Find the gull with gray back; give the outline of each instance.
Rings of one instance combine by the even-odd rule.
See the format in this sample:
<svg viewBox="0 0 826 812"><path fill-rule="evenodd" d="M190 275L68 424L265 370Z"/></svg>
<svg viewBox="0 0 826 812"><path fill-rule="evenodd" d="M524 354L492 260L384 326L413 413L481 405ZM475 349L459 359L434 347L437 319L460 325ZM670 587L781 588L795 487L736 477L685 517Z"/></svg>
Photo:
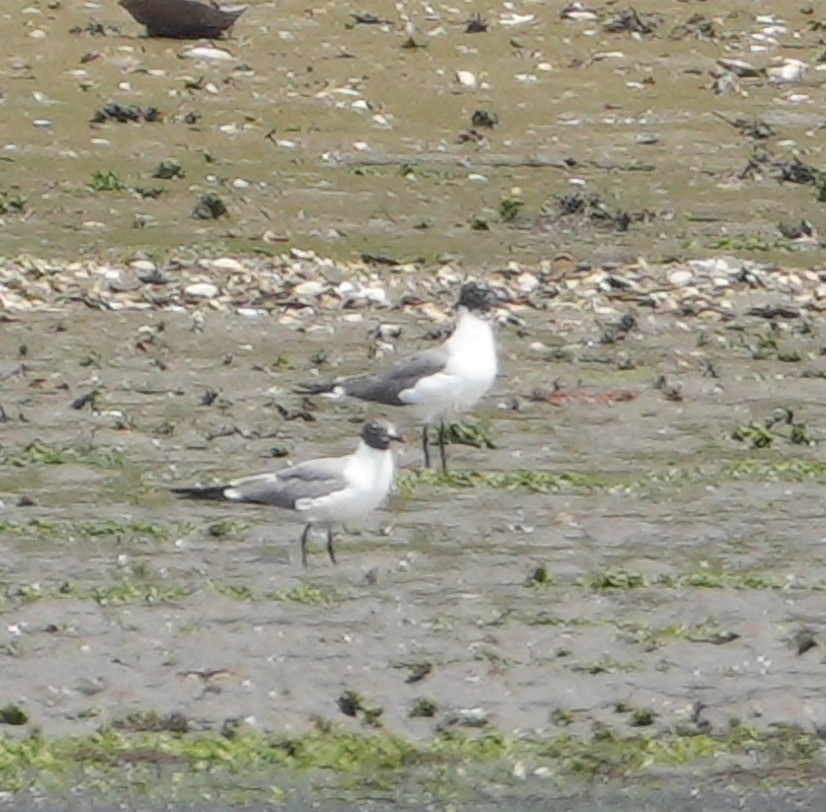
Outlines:
<svg viewBox="0 0 826 812"><path fill-rule="evenodd" d="M457 414L472 409L491 387L498 373L497 351L494 328L489 317L496 300L495 293L479 282L468 282L462 287L457 305L459 315L455 330L443 344L405 358L386 371L340 378L324 383L308 383L299 387L298 391L305 394L327 394L334 397L351 397L370 402L405 408L423 424L422 439L425 467L431 466L428 427L437 423L442 472L447 472L445 421Z"/></svg>
<svg viewBox="0 0 826 812"><path fill-rule="evenodd" d="M310 532L314 525L325 527L327 532L327 551L332 562L336 563L333 541L333 525L362 518L380 506L387 496L395 479L396 467L390 442L403 440L401 436L391 424L381 420L371 420L364 424L356 450L351 455L315 459L275 472L244 477L222 485L181 487L171 489L179 498L259 504L279 508L306 524L301 539L302 564L307 567L307 545Z"/></svg>

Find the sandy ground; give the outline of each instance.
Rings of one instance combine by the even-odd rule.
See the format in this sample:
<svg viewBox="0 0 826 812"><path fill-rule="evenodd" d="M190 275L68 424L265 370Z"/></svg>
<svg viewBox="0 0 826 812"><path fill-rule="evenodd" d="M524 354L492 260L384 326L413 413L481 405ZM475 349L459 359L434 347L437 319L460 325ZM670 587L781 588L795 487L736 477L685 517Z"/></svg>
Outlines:
<svg viewBox="0 0 826 812"><path fill-rule="evenodd" d="M350 449L364 409L318 402L313 423L279 417L301 405L290 388L309 374L312 354L326 348L332 371L351 371L363 364L366 323L341 328L334 351L324 330L301 336L259 319L209 314L200 333L183 314L105 314L73 309L59 314L32 314L3 330L3 356L10 360L26 345L25 362L6 362L4 386L3 550L5 670L4 696L26 708L32 726L51 736L87 732L136 712L182 713L196 729L217 730L229 719L266 731L302 731L320 717L361 727L340 712L336 701L348 689L382 710L383 729L424 740L471 709L508 734L589 733L597 723L628 734L643 717L651 732L689 723L719 733L736 721L765 728L788 723L819 731L826 711L820 690L824 568L816 449L789 443L782 423L771 448L755 451L730 436L737 427L789 404L814 440L821 434L820 380L800 374L817 367L818 336L790 328L784 342L802 353L799 364L749 358L745 336L764 334L764 321L744 318L741 330L647 316L621 345L594 345L597 322L532 323L502 330L504 376L476 417L489 425L497 449L451 448L455 472L480 476L474 488L417 478L420 454L414 442L402 455L402 485L388 507L356 534L341 537L339 567L330 565L319 543L305 572L299 565L298 527L272 511L177 503L164 492L166 486L283 465L271 455L287 450L297 458ZM569 353L564 362L531 358L526 342L551 337ZM424 325L397 313L405 326L399 343L405 351L423 345ZM561 381L561 405L532 401L526 394ZM410 709L423 696L435 702L434 718L409 718ZM92 387L99 391L94 410L69 406ZM136 340L164 322L150 356ZM667 397L655 384L662 375L681 392ZM419 682L409 678L422 663L431 669ZM210 387L218 393L210 406L200 403ZM533 583L537 569L544 569L548 582Z"/></svg>
<svg viewBox="0 0 826 812"><path fill-rule="evenodd" d="M635 327L611 344L605 330L633 305L538 308L502 328L504 375L476 415L496 448L451 447L452 479L422 476L415 442L401 454L402 479L387 509L340 539L340 566L330 565L318 539L307 571L300 569L297 526L270 511L178 504L166 487L250 472L352 448L365 408L302 402L291 389L313 373L349 373L430 343L435 322L414 309L295 315L302 332L272 314L247 315L190 302L186 309L102 312L65 299L52 311L3 313L0 335L0 649L3 655L2 702L25 710L27 723L2 728L8 738L86 736L101 728L180 713L191 731L242 730L297 734L329 723L359 732L375 729L425 743L445 729L539 737L727 732L740 725L764 734L792 725L817 738L826 724L821 643L826 604L822 519L823 370L817 263L823 261L816 182L804 169L822 165L822 87L813 68L822 49L811 14L774 3L785 32L741 2L725 3L706 29L678 2L638 8L661 16L656 35L607 32L611 7L591 23L558 20L559 9L531 8L537 19L512 26L508 10L484 6L489 32L465 34L466 9L408 9L424 48L403 48L405 19L352 27L351 10L290 2L254 4L225 48L235 61L205 63L185 56L185 44L149 39L116 7L100 9L97 31L89 9L55 4L10 10L0 21L10 54L0 65L0 100L10 126L3 132L0 254L154 262L174 277L175 259L311 248L349 261L365 253L379 270L398 259L427 279L442 260L482 276L516 259L526 267L561 256L565 266L726 252L812 269L805 301L780 294L798 283L731 297L731 311L668 315L637 303ZM163 123L89 124L108 102L162 108ZM36 271L19 288L4 275L2 295L23 297L64 276ZM223 197L229 217L194 220L193 207L208 192ZM382 320L402 324L395 348L383 349L367 334ZM773 72L785 57L809 60L801 80L778 82ZM753 60L755 75L730 77L718 59ZM344 715L339 699L356 693L371 714ZM793 795L794 777L776 779L789 805L817 802ZM478 132L471 120L479 109L497 114L497 125ZM747 313L754 303L792 307L765 318ZM753 809L782 809L759 790L748 795ZM167 180L153 176L170 159L182 174ZM740 796L719 789L719 809ZM622 791L604 806L623 809ZM425 701L433 715L410 716ZM565 214L575 192L582 207Z"/></svg>

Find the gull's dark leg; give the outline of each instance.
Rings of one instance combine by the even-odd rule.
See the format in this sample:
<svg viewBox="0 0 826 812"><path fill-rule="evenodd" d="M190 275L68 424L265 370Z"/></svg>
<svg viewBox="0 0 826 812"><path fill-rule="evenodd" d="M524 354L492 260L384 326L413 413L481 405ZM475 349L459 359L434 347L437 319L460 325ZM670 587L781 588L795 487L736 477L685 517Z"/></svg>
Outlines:
<svg viewBox="0 0 826 812"><path fill-rule="evenodd" d="M337 563L334 551L333 538L333 532L331 527L327 527L327 549L330 559L333 564L337 564Z"/></svg>
<svg viewBox="0 0 826 812"><path fill-rule="evenodd" d="M442 471L443 475L447 474L448 472L446 453L446 440L447 430L444 421L440 421L438 439L440 451Z"/></svg>
<svg viewBox="0 0 826 812"><path fill-rule="evenodd" d="M422 446L424 458L424 467L429 468L431 464L430 456L428 426L426 423L422 429Z"/></svg>
<svg viewBox="0 0 826 812"><path fill-rule="evenodd" d="M301 536L301 544L302 564L305 569L307 566L307 549L308 539L312 524L308 523L305 528Z"/></svg>

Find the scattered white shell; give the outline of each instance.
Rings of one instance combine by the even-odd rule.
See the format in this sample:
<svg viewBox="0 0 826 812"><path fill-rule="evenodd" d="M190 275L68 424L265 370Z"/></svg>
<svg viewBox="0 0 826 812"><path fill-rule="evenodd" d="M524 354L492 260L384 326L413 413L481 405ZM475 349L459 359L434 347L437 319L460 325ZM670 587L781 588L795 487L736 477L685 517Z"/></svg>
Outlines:
<svg viewBox="0 0 826 812"><path fill-rule="evenodd" d="M314 251L310 250L306 250L298 248L292 248L290 251L290 256L297 259L311 261L316 259L316 255Z"/></svg>
<svg viewBox="0 0 826 812"><path fill-rule="evenodd" d="M477 79L474 73L466 70L456 70L456 78L461 85L465 87L476 87L477 83Z"/></svg>
<svg viewBox="0 0 826 812"><path fill-rule="evenodd" d="M379 338L385 341L389 341L393 339L399 338L402 334L403 329L401 325L390 323L381 323L376 329L375 335Z"/></svg>
<svg viewBox="0 0 826 812"><path fill-rule="evenodd" d="M184 295L190 298L197 299L201 298L206 299L210 299L214 298L220 293L220 289L216 285L209 283L193 283L184 288Z"/></svg>
<svg viewBox="0 0 826 812"><path fill-rule="evenodd" d="M388 299L387 293L384 288L376 287L368 287L362 289L360 292L361 297L375 304L388 304Z"/></svg>
<svg viewBox="0 0 826 812"><path fill-rule="evenodd" d="M561 18L579 22L592 22L598 20L598 16L596 12L588 8L581 2L576 1L572 3L561 12Z"/></svg>
<svg viewBox="0 0 826 812"><path fill-rule="evenodd" d="M517 277L516 282L519 289L524 293L531 293L537 290L540 285L540 281L538 277L531 273L527 272L523 272Z"/></svg>
<svg viewBox="0 0 826 812"><path fill-rule="evenodd" d="M184 57L208 61L218 62L223 61L234 61L235 57L225 50L207 46L195 46L183 52Z"/></svg>
<svg viewBox="0 0 826 812"><path fill-rule="evenodd" d="M747 62L737 59L721 58L717 60L717 65L732 73L737 76L745 78L753 78L761 75L762 71L755 66Z"/></svg>
<svg viewBox="0 0 826 812"><path fill-rule="evenodd" d="M294 294L299 297L314 297L320 295L324 290L325 286L320 282L313 280L298 284L293 290Z"/></svg>
<svg viewBox="0 0 826 812"><path fill-rule="evenodd" d="M222 257L209 261L208 266L218 270L238 273L244 271L244 267L238 260L227 257Z"/></svg>
<svg viewBox="0 0 826 812"><path fill-rule="evenodd" d="M512 26L524 24L532 22L537 19L535 14L529 14L521 15L511 12L506 12L500 16L500 24L507 26Z"/></svg>
<svg viewBox="0 0 826 812"><path fill-rule="evenodd" d="M693 279L693 274L690 270L684 269L678 269L671 272L668 277L670 284L679 287L683 287L691 283Z"/></svg>
<svg viewBox="0 0 826 812"><path fill-rule="evenodd" d="M618 51L610 51L606 52L599 52L592 54L591 61L596 62L612 59L624 59L625 55L624 52Z"/></svg>
<svg viewBox="0 0 826 812"><path fill-rule="evenodd" d="M808 68L808 64L799 59L787 58L780 65L772 66L767 69L767 74L771 82L778 83L795 83L800 81L804 78Z"/></svg>

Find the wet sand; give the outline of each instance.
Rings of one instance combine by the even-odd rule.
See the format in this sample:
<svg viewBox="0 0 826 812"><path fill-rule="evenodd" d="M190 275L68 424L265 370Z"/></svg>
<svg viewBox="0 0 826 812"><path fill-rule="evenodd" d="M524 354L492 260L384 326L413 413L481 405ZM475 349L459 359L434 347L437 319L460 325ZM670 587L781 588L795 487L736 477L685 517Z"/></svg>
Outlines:
<svg viewBox="0 0 826 812"><path fill-rule="evenodd" d="M412 769L410 804L484 808L507 798L529 810L556 792L570 809L664 808L653 782L676 768L702 809L779 809L818 802L795 794L821 772L823 633L826 576L821 503L823 481L822 247L817 182L806 170L823 164L818 36L804 10L774 9L781 22L758 18L750 4L728 3L682 30L692 10L677 2L638 8L662 16L656 34L609 33L609 7L593 22L560 21L558 8L530 7L535 19L517 24L500 7L409 9L424 48L404 48L404 20L351 27L350 10L259 2L239 21L226 64L192 60L186 43L147 39L119 8L30 7L2 17L10 50L0 69L3 112L0 255L35 254L47 262L3 262L0 346L0 568L4 705L25 717L2 727L5 748L40 736L53 743L115 731L128 740L112 769L55 778L49 766L1 774L12 805L28 803L21 789L95 800L96 792L162 808L220 798L219 805L382 809L397 795L286 769L279 796L256 773L248 796L236 797L237 777L211 764L203 780L190 755L184 780L151 759L143 773L128 742L145 733L158 748L183 725L191 738L376 734L427 748L451 736L540 742L525 750L499 744L488 768L428 756L444 791ZM496 448L452 447L453 476L422 475L415 442L402 454L400 487L385 510L341 538L338 568L315 543L308 571L300 568L297 526L268 510L186 505L169 498L167 486L256 471L352 447L364 407L300 400L291 389L310 375L350 373L436 341L444 313L415 302L447 301L451 281L467 274L504 279L516 292L502 330L504 375L474 417ZM236 268L198 259L283 253L310 275L348 281L349 263L366 254L363 278L387 291L390 308L295 288L287 269L276 268L259 288ZM161 108L163 122L89 124L108 102ZM683 265L651 265L662 258L718 257L721 253L769 262L758 277L732 260L681 276ZM229 216L202 221L191 214L206 193L221 196ZM799 81L775 81L782 58L809 60ZM758 66L754 76L720 74L719 58L740 58ZM369 336L387 320L403 327L391 348ZM492 23L487 33L464 34L465 19L477 9ZM177 290L180 277L215 286L215 295ZM471 123L480 109L499 116L492 129ZM181 166L168 180L154 176L163 160ZM605 274L590 290L583 276L604 263ZM392 769L375 783L403 781Z"/></svg>
<svg viewBox="0 0 826 812"><path fill-rule="evenodd" d="M791 403L813 441L823 435L818 379L803 374L817 367L819 336L789 326L780 344L793 343L805 360L794 364L745 354L743 337L764 335L763 320L711 324L649 316L619 345L593 345L594 318L549 325L542 317L502 331L504 376L475 418L488 427L496 449L451 448L456 474L446 480L422 475L416 443L403 453L401 485L385 511L339 542L340 566L331 566L319 541L304 572L296 543L300 529L272 511L174 502L165 486L283 465L272 453L306 456L348 450L365 409L316 401L311 422L281 418L302 405L291 387L311 374L312 356L326 347L332 371L358 367L368 321L339 329L334 350L324 330L302 335L250 317L207 313L199 332L186 314L70 311L30 315L3 330L5 358L26 345L25 372L6 378L3 501L5 696L26 710L29 723L9 733L66 737L115 726L126 732L178 713L192 732L218 733L229 724L244 731L300 735L328 723L340 730L389 733L424 743L445 729L532 738L589 737L606 728L615 736L725 735L740 724L759 737L792 726L805 738L819 735L824 722L820 683L824 563L818 499L824 473L816 447L793 445L782 422L769 449L753 449L731 437L735 429ZM549 336L570 352L550 367L525 352L526 339ZM404 350L426 345L423 319L397 312ZM161 365L134 343L163 318ZM527 395L560 380L560 404L535 402ZM343 714L341 698L352 691L367 710ZM70 406L93 385L98 393L93 409ZM433 705L429 716L410 716L422 699ZM536 756L525 763L529 774L550 764ZM660 376L681 393L665 397ZM316 326L339 317L327 313L313 319Z"/></svg>

